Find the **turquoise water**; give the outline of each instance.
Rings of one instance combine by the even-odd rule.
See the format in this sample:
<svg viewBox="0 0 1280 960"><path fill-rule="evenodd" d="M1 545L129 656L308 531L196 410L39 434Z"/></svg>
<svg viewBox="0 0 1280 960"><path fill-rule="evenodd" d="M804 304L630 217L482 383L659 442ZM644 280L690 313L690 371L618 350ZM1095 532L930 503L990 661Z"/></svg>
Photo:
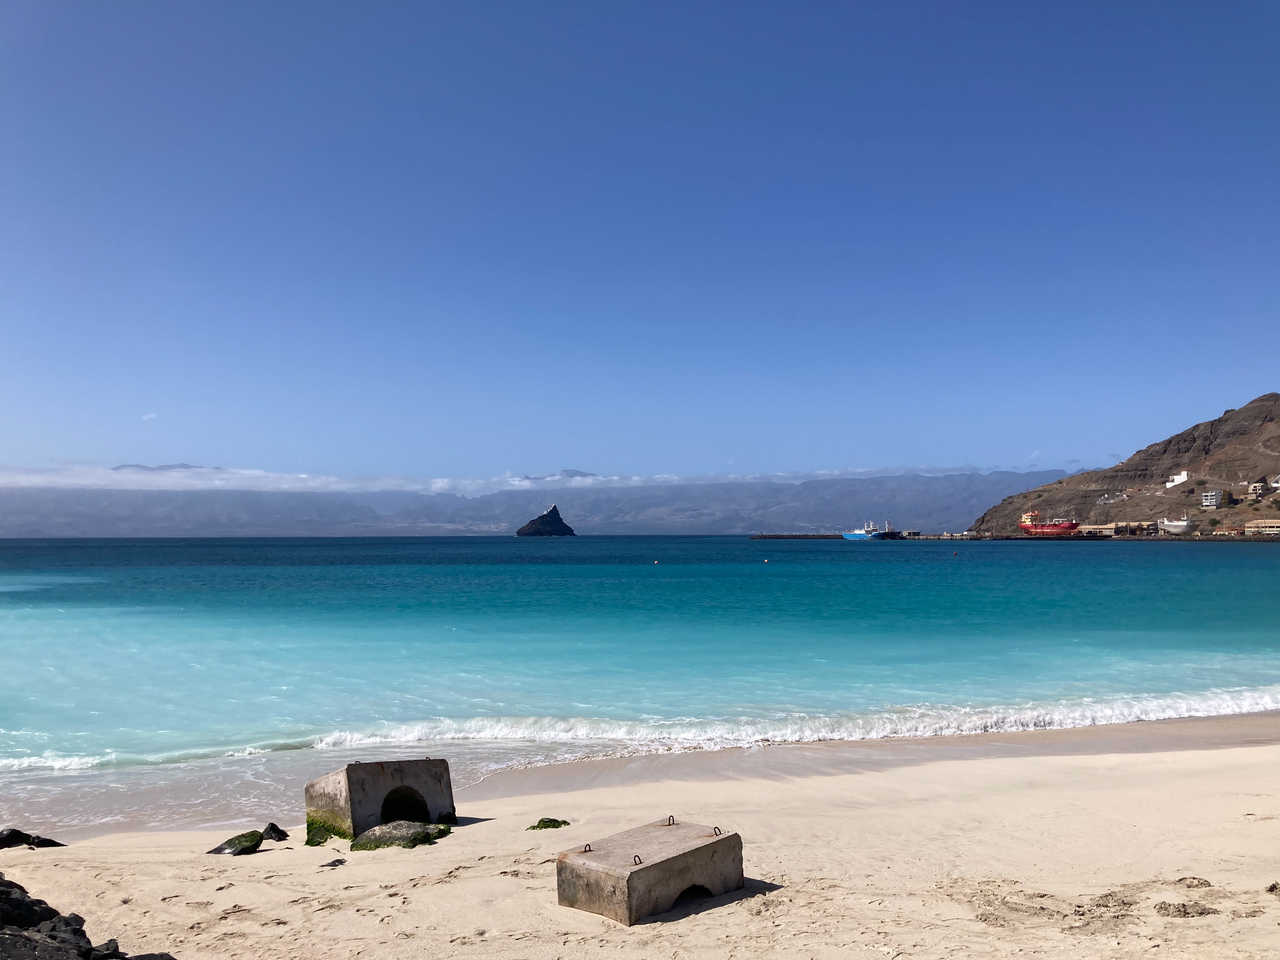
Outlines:
<svg viewBox="0 0 1280 960"><path fill-rule="evenodd" d="M739 538L580 538L569 539L459 538L362 540L0 541L0 796L56 799L70 790L152 770L152 776L202 775L208 765L301 751L322 769L341 751L433 752L463 757L456 780L501 766L584 755L790 741L1025 729L1280 708L1280 549L1272 544L760 541Z"/></svg>

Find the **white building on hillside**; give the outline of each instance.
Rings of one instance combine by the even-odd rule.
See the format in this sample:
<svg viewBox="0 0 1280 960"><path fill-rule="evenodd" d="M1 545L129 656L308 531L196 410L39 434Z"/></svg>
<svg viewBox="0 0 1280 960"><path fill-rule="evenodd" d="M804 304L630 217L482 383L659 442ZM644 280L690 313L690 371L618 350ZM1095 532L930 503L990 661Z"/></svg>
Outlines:
<svg viewBox="0 0 1280 960"><path fill-rule="evenodd" d="M1216 509L1221 505L1223 497L1222 490L1207 490L1202 492L1202 508L1207 509Z"/></svg>
<svg viewBox="0 0 1280 960"><path fill-rule="evenodd" d="M1166 489L1171 488L1187 481L1188 479L1188 472L1184 470L1176 474L1170 475L1165 484Z"/></svg>

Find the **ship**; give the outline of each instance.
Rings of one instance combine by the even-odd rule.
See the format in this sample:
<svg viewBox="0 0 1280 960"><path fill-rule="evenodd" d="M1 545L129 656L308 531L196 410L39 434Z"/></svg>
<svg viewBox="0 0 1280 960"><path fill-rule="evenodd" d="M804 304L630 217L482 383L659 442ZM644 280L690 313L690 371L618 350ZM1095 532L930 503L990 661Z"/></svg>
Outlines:
<svg viewBox="0 0 1280 960"><path fill-rule="evenodd" d="M1039 511L1033 510L1022 515L1019 526L1024 533L1034 536L1070 536L1075 534L1079 526L1079 521L1060 518L1052 519L1048 521L1041 521Z"/></svg>
<svg viewBox="0 0 1280 960"><path fill-rule="evenodd" d="M892 529L891 525L886 521L884 528L879 528L873 521L868 521L863 527L842 532L843 539L850 540L868 540L901 539L901 533Z"/></svg>
<svg viewBox="0 0 1280 960"><path fill-rule="evenodd" d="M1183 518L1172 520L1165 518L1158 521L1158 527L1161 532L1171 535L1185 535L1189 530L1192 523L1184 512Z"/></svg>

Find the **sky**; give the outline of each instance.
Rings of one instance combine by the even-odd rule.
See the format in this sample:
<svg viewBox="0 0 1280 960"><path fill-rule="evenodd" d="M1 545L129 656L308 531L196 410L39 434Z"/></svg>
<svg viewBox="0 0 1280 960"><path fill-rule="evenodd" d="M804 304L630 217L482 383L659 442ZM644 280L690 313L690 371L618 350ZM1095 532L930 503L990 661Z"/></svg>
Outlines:
<svg viewBox="0 0 1280 960"><path fill-rule="evenodd" d="M1280 386L1275 339L1280 271L1279 7L1270 3L433 3L11 2L0 14L0 465L42 469L176 462L335 476L484 477L575 469L622 475L744 474L909 465L1098 466Z"/></svg>

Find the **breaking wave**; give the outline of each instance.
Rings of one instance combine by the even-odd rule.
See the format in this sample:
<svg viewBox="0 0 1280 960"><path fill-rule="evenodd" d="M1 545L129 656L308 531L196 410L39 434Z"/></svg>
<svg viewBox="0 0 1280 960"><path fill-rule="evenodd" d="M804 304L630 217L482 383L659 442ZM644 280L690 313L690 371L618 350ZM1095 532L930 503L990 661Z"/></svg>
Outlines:
<svg viewBox="0 0 1280 960"><path fill-rule="evenodd" d="M333 750L430 742L475 741L555 745L590 748L593 755L627 755L791 743L1021 732L1180 718L1224 716L1280 709L1280 684L1264 687L1219 689L1206 692L1077 699L988 706L906 706L875 712L825 715L794 713L749 717L607 719L584 717L515 717L441 718L362 731L335 731L305 739L242 745L220 749L147 756L107 753L97 756L60 755L54 752L0 759L0 771L75 771L101 767L185 762L216 757L244 757L287 750Z"/></svg>

